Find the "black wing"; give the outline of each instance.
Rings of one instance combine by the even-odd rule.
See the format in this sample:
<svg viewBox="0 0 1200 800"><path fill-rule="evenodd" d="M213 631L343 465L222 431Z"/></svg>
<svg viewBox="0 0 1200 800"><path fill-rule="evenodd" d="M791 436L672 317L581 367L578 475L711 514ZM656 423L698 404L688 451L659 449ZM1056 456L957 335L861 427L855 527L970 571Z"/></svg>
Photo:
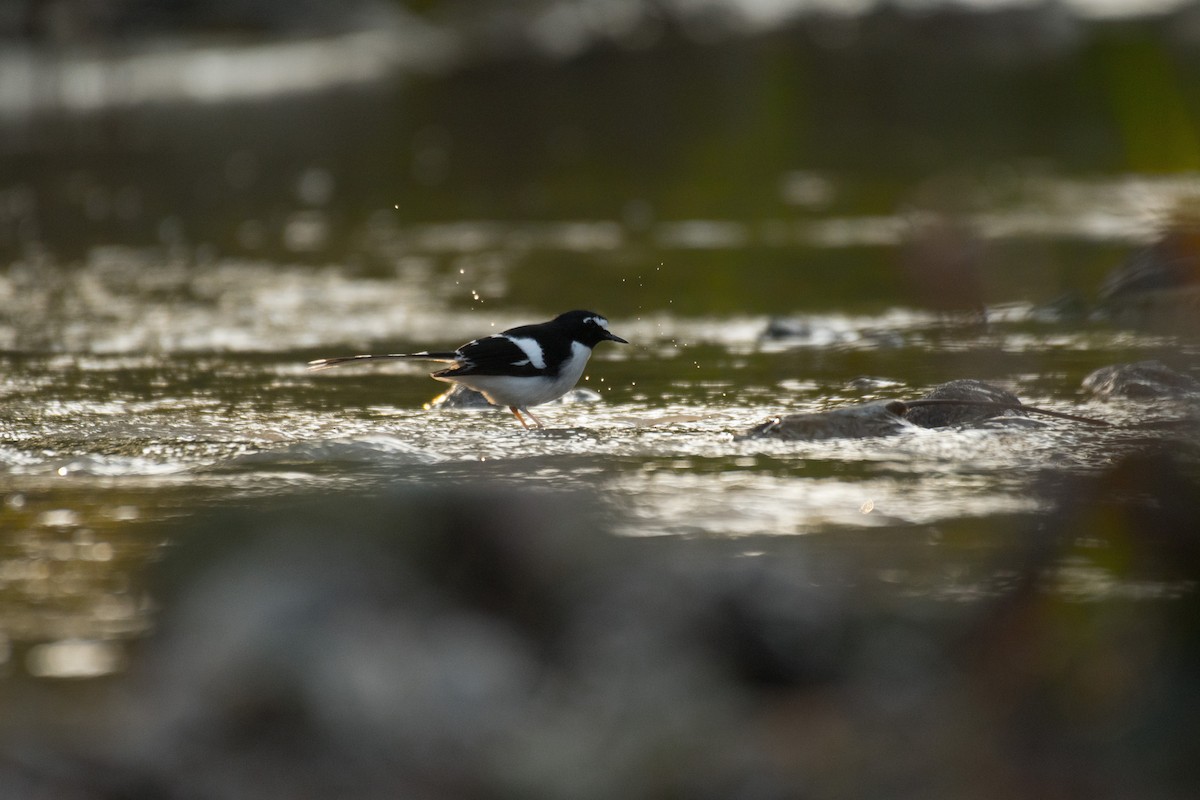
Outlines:
<svg viewBox="0 0 1200 800"><path fill-rule="evenodd" d="M535 376L544 374L544 370L535 366L530 362L529 355L519 346L501 333L473 341L459 348L457 352L460 358L459 364L434 374L439 377L447 377L471 375L496 375Z"/></svg>

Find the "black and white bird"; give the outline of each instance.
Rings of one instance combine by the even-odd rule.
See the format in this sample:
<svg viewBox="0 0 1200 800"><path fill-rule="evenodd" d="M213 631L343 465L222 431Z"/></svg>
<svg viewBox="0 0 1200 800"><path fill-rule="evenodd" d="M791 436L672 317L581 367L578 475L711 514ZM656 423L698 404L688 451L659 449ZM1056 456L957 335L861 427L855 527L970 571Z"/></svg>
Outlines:
<svg viewBox="0 0 1200 800"><path fill-rule="evenodd" d="M390 359L423 360L446 362L453 365L430 374L437 380L464 385L481 393L491 404L508 407L526 429L530 428L525 415L539 428L543 427L528 407L549 402L562 396L574 387L582 375L594 347L604 340L628 344L627 340L609 332L607 318L590 311L576 310L566 312L545 323L519 326L469 342L452 351L424 351L404 354L360 355L315 360L308 363L309 370L316 371L355 362Z"/></svg>

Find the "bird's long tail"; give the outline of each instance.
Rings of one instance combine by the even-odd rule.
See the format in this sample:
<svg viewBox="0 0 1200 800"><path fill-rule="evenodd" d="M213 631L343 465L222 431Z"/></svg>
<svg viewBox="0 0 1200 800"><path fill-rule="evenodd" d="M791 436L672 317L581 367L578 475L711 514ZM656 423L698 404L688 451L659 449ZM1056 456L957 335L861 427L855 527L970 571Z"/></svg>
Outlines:
<svg viewBox="0 0 1200 800"><path fill-rule="evenodd" d="M424 351L408 354L369 354L319 359L308 362L307 367L309 371L319 371L351 363L373 360L422 360L446 362L453 362L458 360L459 356L454 352L433 352Z"/></svg>

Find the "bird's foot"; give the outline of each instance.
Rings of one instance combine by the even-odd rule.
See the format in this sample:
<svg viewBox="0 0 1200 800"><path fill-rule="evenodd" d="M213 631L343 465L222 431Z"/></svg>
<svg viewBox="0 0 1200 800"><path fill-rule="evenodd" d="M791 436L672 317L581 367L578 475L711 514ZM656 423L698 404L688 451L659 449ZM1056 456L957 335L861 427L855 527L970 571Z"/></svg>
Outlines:
<svg viewBox="0 0 1200 800"><path fill-rule="evenodd" d="M523 415L527 415L537 429L544 429L544 425L527 409L521 409L514 406L509 406L510 410L527 431L533 429L526 421Z"/></svg>

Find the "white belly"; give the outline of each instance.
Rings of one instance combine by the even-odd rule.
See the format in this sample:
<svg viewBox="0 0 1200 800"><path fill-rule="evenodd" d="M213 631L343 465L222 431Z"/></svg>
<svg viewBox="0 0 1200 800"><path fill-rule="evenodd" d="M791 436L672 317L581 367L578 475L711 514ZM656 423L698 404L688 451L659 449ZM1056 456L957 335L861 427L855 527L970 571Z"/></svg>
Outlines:
<svg viewBox="0 0 1200 800"><path fill-rule="evenodd" d="M448 382L457 382L482 393L494 405L524 408L545 403L560 397L573 388L581 378L591 353L591 349L579 343L573 343L571 357L561 368L557 377L516 377L492 375L470 375L447 378Z"/></svg>

